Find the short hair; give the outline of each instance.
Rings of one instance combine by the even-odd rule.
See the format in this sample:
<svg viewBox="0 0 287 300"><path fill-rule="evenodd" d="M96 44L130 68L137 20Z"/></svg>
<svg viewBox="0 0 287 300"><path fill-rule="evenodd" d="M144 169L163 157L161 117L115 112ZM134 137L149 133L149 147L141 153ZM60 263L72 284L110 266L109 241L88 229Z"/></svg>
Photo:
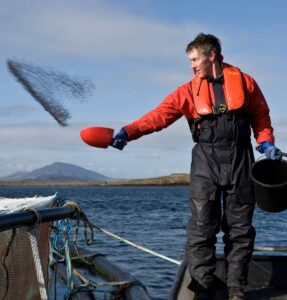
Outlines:
<svg viewBox="0 0 287 300"><path fill-rule="evenodd" d="M219 57L221 54L221 43L219 39L213 35L209 34L199 33L195 38L195 39L188 44L186 48L186 53L189 53L191 50L196 49L200 49L204 55L208 56L211 52L212 51L214 51Z"/></svg>

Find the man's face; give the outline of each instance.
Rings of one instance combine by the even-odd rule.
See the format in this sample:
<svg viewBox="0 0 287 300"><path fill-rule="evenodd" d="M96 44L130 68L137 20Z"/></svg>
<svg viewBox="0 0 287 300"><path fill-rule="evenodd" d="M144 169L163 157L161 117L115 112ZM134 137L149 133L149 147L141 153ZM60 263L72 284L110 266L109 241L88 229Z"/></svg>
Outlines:
<svg viewBox="0 0 287 300"><path fill-rule="evenodd" d="M212 75L212 67L213 55L208 56L204 55L200 49L197 49L193 48L188 54L188 58L190 59L191 63L191 67L195 75L200 78L205 78Z"/></svg>

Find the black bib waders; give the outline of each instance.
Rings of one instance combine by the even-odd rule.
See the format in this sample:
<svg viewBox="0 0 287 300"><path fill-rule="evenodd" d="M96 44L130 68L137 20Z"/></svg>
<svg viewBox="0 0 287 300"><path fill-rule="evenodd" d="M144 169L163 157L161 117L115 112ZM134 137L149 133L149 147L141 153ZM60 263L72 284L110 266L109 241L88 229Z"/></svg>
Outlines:
<svg viewBox="0 0 287 300"><path fill-rule="evenodd" d="M253 252L255 236L255 230L252 224L252 220L255 203L253 195L252 185L249 174L254 158L253 151L250 139L251 133L250 121L247 114L243 110L232 112L224 111L224 104L219 102L217 92L214 86L215 101L220 104L214 108L214 114L203 117L199 122L193 121L190 125L194 139L197 143L192 150L192 156L190 190L190 203L192 215L187 226L188 238L186 248L186 252L189 263L190 272L193 279L189 287L191 290L207 289L211 287L216 264L215 252L216 234L222 229L224 235L223 239L225 246L224 250L226 259L227 273L227 286L245 286L248 273L248 266Z"/></svg>

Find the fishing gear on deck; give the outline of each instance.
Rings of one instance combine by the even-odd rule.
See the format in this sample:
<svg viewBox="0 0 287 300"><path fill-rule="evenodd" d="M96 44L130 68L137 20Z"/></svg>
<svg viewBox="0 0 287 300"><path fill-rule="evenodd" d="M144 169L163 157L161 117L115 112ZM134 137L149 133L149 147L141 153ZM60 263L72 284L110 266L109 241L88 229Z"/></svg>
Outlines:
<svg viewBox="0 0 287 300"><path fill-rule="evenodd" d="M93 299L102 295L107 299L135 299L150 300L146 287L128 273L120 269L105 258L105 254L98 253L81 247L77 244L90 245L94 240L94 230L96 226L91 223L80 205L74 202L64 200L56 195L46 197L20 198L19 199L5 198L0 198L0 250L2 258L0 265L0 275L2 279L0 289L0 299L39 299L43 300L52 299ZM29 276L22 272L29 270Z"/></svg>
<svg viewBox="0 0 287 300"><path fill-rule="evenodd" d="M29 63L13 60L7 60L7 66L9 70L35 100L57 121L60 126L68 126L68 121L71 117L70 112L64 107L63 102L66 100L70 101L83 102L90 96L91 96L95 88L94 84L90 81L79 77L80 76L69 75L63 72L57 71L47 67L42 67Z"/></svg>

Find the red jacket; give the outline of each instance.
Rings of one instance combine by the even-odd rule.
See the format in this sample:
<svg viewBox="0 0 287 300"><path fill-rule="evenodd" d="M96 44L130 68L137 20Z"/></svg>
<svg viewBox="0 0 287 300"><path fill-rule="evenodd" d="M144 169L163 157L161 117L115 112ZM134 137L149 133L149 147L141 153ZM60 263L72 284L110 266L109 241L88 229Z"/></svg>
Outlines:
<svg viewBox="0 0 287 300"><path fill-rule="evenodd" d="M136 139L142 136L167 127L184 115L188 121L195 118L199 118L203 115L212 113L211 105L215 105L215 100L211 83L208 83L206 79L201 80L195 76L192 81L184 84L178 88L164 99L157 107L139 119L125 126L124 127L128 134L128 141ZM264 97L259 87L253 78L245 73L241 73L239 69L226 64L223 65L224 80L223 87L227 105L229 110L236 109L242 107L250 116L251 124L257 144L267 141L274 143L273 129L271 125L268 106ZM242 82L242 77L245 83Z"/></svg>

